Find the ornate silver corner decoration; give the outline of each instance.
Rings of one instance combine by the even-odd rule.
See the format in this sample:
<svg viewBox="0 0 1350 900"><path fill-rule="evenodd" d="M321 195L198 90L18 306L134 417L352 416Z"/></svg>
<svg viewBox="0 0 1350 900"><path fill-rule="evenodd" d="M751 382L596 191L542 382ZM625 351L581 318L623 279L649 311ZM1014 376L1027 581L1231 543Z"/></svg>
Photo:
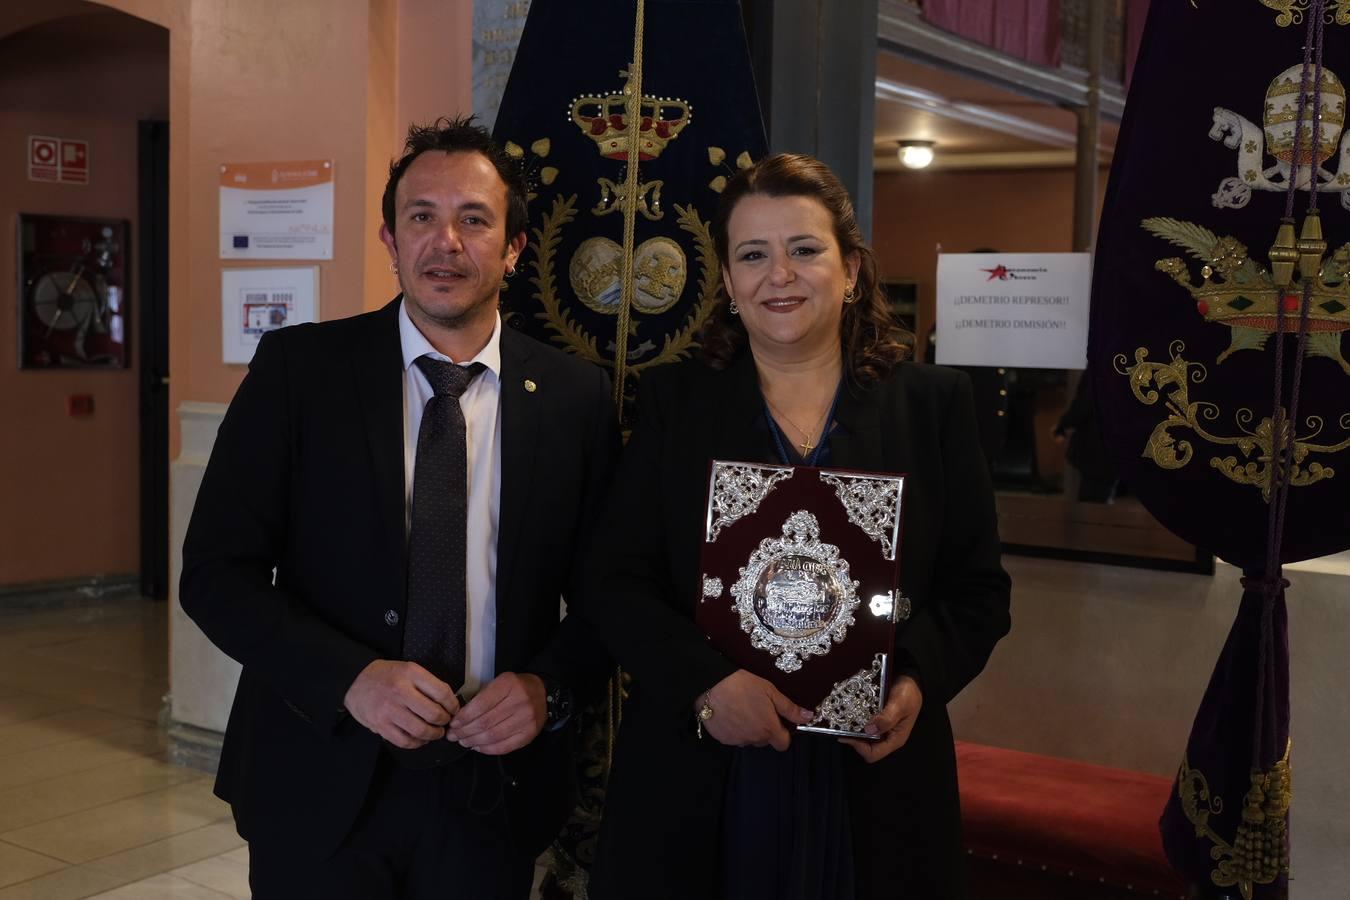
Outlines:
<svg viewBox="0 0 1350 900"><path fill-rule="evenodd" d="M791 477L794 470L790 468L730 463L714 461L706 524L706 540L710 543L715 542L720 532L746 515L754 512L776 484Z"/></svg>
<svg viewBox="0 0 1350 900"><path fill-rule="evenodd" d="M707 576L703 577L702 596L703 600L710 599L714 599L720 597L723 592L724 587L721 579L714 577Z"/></svg>
<svg viewBox="0 0 1350 900"><path fill-rule="evenodd" d="M830 693L817 709L816 715L808 727L833 732L860 733L869 720L880 711L882 700L882 682L885 654L877 653L870 668L861 670L843 681L836 683Z"/></svg>
<svg viewBox="0 0 1350 900"><path fill-rule="evenodd" d="M822 481L834 487L837 495L847 514L849 521L857 526L872 539L882 545L884 559L894 560L896 556L903 476L864 476L840 475L822 471L819 476Z"/></svg>
<svg viewBox="0 0 1350 900"><path fill-rule="evenodd" d="M840 558L837 546L821 542L818 520L811 514L803 510L792 513L782 526L783 537L762 539L731 589L743 631L751 635L751 646L774 655L776 667L785 672L798 671L807 657L828 654L832 643L841 643L855 620L854 613L860 602L857 596L858 582L850 579L848 561Z"/></svg>

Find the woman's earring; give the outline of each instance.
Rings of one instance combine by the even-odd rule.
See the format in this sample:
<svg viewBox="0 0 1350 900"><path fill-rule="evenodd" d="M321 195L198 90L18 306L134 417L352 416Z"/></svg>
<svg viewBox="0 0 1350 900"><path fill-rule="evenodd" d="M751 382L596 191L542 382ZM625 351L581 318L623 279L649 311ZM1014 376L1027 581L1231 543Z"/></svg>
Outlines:
<svg viewBox="0 0 1350 900"><path fill-rule="evenodd" d="M843 302L847 304L854 302L855 298L855 293L854 288L851 286L845 290L843 297Z"/></svg>
<svg viewBox="0 0 1350 900"><path fill-rule="evenodd" d="M739 315L739 308L737 302L733 296L729 303L729 310L732 315Z"/></svg>
<svg viewBox="0 0 1350 900"><path fill-rule="evenodd" d="M389 269L391 273L398 274L398 265L397 261L391 261L389 265Z"/></svg>

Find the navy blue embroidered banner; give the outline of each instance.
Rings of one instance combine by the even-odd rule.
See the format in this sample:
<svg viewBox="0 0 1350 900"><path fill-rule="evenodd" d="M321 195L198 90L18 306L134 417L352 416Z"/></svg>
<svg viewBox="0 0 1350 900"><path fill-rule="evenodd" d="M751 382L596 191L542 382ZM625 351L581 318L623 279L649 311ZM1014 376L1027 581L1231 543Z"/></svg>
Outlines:
<svg viewBox="0 0 1350 900"><path fill-rule="evenodd" d="M631 397L635 379L648 368L688 357L697 347L697 334L712 311L719 275L708 224L726 178L765 153L766 145L738 1L726 0L534 0L493 132L522 163L531 185L529 245L505 295L509 322L532 335L609 369L625 396Z"/></svg>

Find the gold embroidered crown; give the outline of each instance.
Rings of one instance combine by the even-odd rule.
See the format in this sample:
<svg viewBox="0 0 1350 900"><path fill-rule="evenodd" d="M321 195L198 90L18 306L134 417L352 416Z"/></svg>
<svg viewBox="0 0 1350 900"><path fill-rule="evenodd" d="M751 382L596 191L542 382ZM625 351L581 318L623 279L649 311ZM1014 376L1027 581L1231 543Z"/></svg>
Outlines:
<svg viewBox="0 0 1350 900"><path fill-rule="evenodd" d="M1188 250L1204 263L1200 270L1201 282L1193 284L1187 264L1180 258L1160 259L1154 267L1172 278L1192 295L1197 312L1207 321L1228 326L1234 330L1232 346L1217 358L1219 363L1236 350L1262 347L1267 337L1277 329L1276 314L1283 311L1286 333L1296 333L1305 279L1312 278L1308 328L1308 353L1335 359L1349 375L1350 367L1340 352L1341 334L1350 328L1350 244L1343 245L1311 272L1301 268L1288 274L1288 287L1279 287L1276 276L1250 258L1247 247L1231 236L1218 237L1201 226L1168 218L1150 218L1141 223L1146 230Z"/></svg>
<svg viewBox="0 0 1350 900"><path fill-rule="evenodd" d="M627 162L630 123L627 116L627 96L623 93L612 93L603 96L591 95L574 98L569 113L571 120L597 144L600 153L608 158ZM643 95L639 104L638 141L639 161L655 159L665 148L691 122L691 107L681 99Z"/></svg>

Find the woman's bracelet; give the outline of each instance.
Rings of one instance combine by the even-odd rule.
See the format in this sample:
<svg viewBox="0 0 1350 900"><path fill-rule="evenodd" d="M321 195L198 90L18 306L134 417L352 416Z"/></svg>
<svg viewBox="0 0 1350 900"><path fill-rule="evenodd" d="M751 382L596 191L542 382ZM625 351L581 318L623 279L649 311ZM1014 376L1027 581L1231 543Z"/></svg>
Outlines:
<svg viewBox="0 0 1350 900"><path fill-rule="evenodd" d="M714 711L710 703L709 693L706 691L702 697L702 705L696 714L696 725L698 738L701 739L703 735L703 724L714 716Z"/></svg>

